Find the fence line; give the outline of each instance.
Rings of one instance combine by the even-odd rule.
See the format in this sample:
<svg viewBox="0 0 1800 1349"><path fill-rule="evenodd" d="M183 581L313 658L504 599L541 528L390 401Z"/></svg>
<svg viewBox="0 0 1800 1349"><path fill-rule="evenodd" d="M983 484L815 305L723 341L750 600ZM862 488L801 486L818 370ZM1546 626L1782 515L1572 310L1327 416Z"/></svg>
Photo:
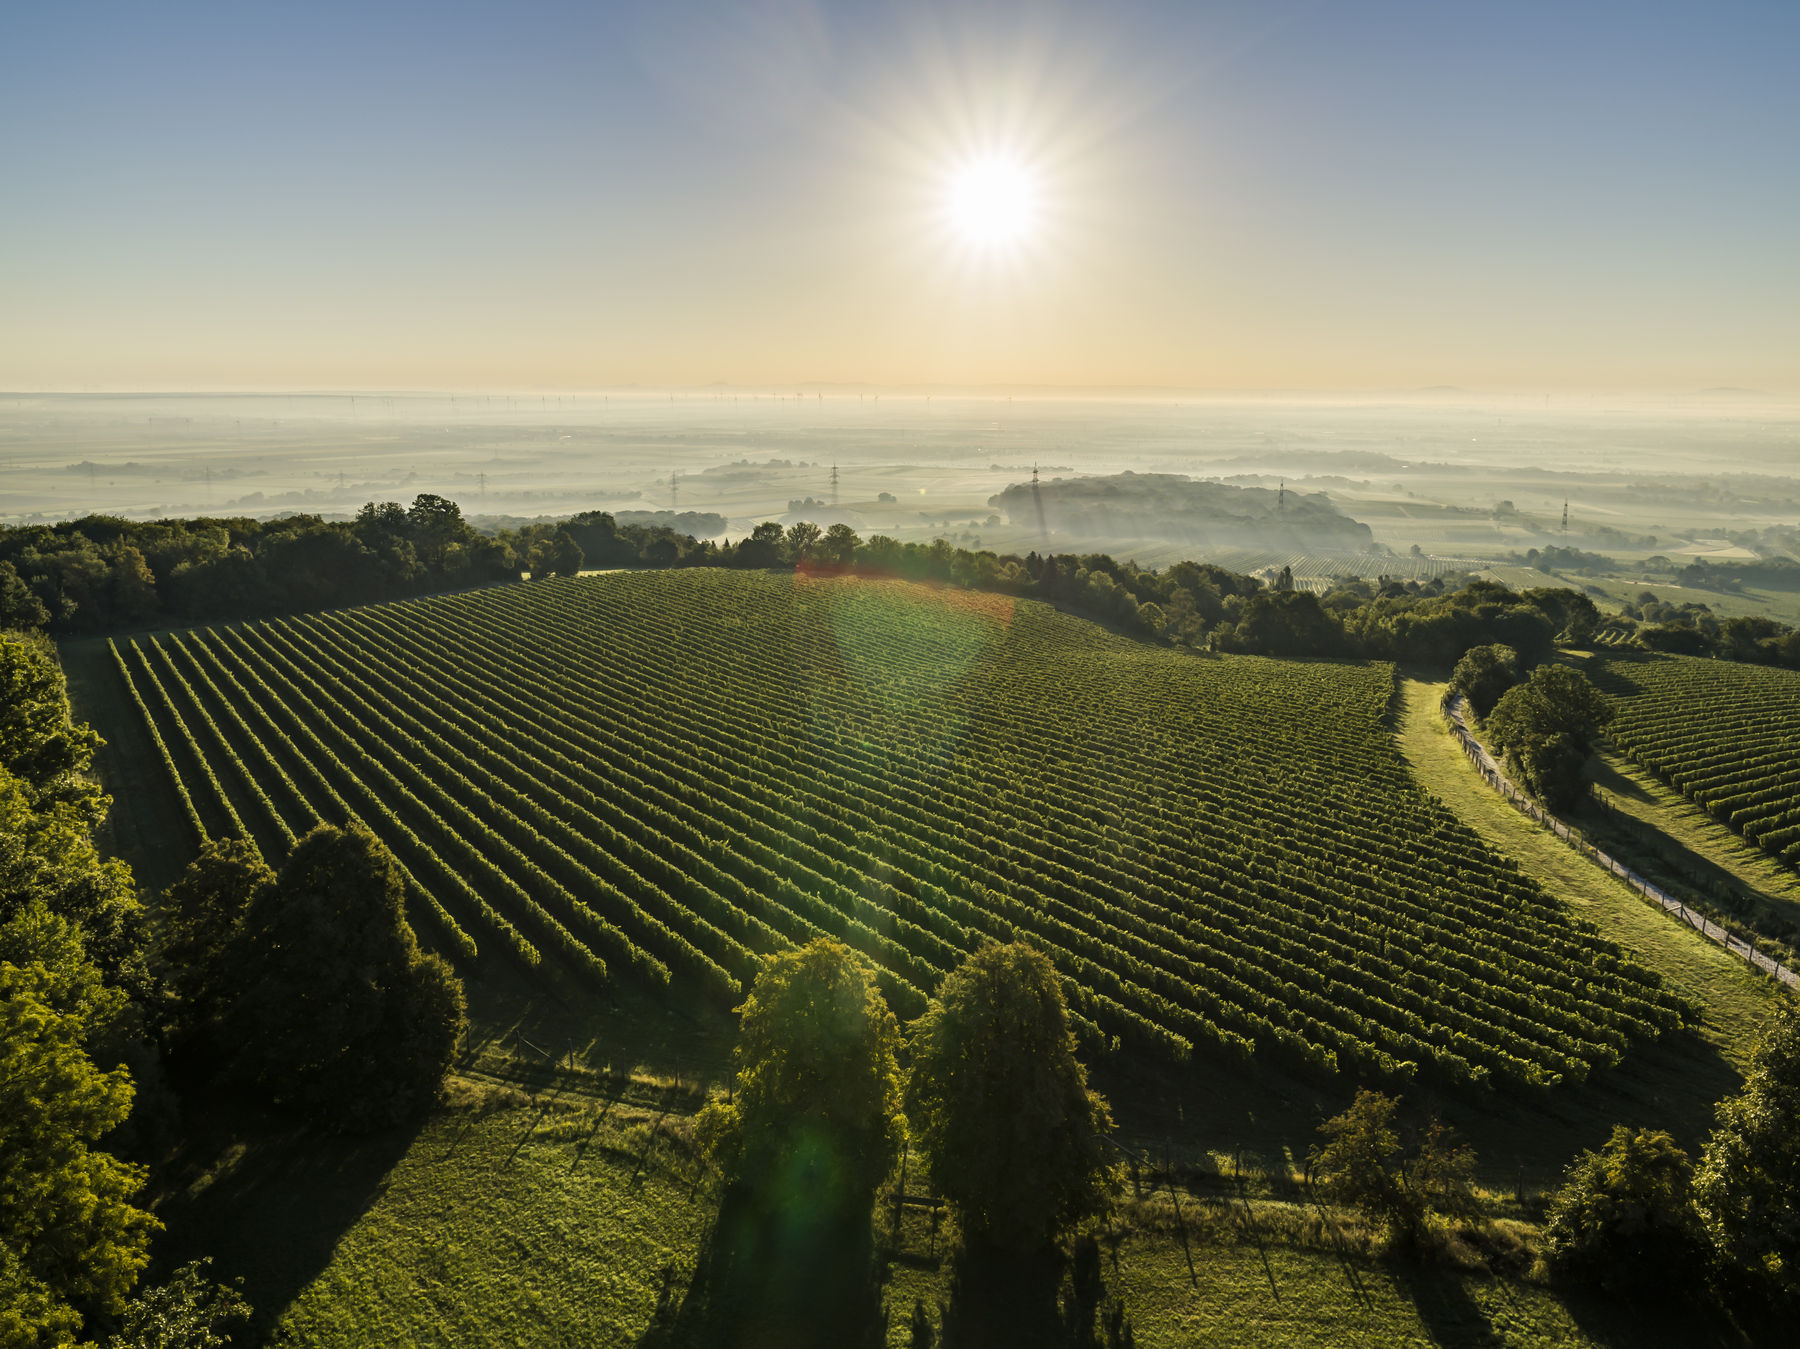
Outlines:
<svg viewBox="0 0 1800 1349"><path fill-rule="evenodd" d="M1459 693L1444 704L1451 730L1469 759L1489 785L1522 812L1566 842L1570 847L1683 921L1709 939L1790 987L1800 988L1800 975L1691 908L1587 841L1515 787L1468 728L1463 715L1464 698Z"/></svg>

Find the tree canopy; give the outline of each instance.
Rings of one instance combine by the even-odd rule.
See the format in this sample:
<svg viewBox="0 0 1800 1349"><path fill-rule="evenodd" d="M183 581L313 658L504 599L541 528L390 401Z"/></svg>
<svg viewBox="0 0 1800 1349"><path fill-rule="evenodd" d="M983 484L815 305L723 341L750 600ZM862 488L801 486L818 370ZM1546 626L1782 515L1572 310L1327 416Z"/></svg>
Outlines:
<svg viewBox="0 0 1800 1349"><path fill-rule="evenodd" d="M1596 736L1612 715L1612 708L1582 672L1566 665L1553 664L1537 667L1527 681L1512 688L1499 698L1485 724L1493 746L1504 755L1509 772L1554 811L1572 807L1588 789L1585 766Z"/></svg>
<svg viewBox="0 0 1800 1349"><path fill-rule="evenodd" d="M1734 1265L1762 1275L1790 1293L1800 1293L1800 1004L1786 997L1755 1053L1743 1090L1718 1104L1716 1126L1704 1150L1694 1180L1695 1203L1707 1232L1721 1256Z"/></svg>
<svg viewBox="0 0 1800 1349"><path fill-rule="evenodd" d="M1104 1211L1117 1178L1105 1136L1112 1126L1107 1103L1087 1085L1056 972L1043 954L1021 943L985 946L967 958L945 981L932 1005L911 1029L912 1070L908 1088L908 1114L934 1182L952 1209L968 1243L1026 1254L1043 1249L1069 1226Z"/></svg>
<svg viewBox="0 0 1800 1349"><path fill-rule="evenodd" d="M89 1042L118 1015L122 995L108 993L78 955L74 962L0 959L0 1333L0 1342L14 1344L56 1343L92 1312L116 1312L148 1259L149 1238L160 1224L130 1202L145 1180L142 1168L124 1163L95 1145L130 1113L134 1090L125 1068L101 1069L89 1052ZM40 907L15 916L0 932L0 943L18 950L20 924L62 922Z"/></svg>
<svg viewBox="0 0 1800 1349"><path fill-rule="evenodd" d="M1320 1125L1319 1132L1325 1142L1313 1151L1311 1163L1328 1196L1355 1207L1386 1227L1391 1237L1412 1244L1421 1237L1433 1211L1460 1218L1472 1217L1476 1208L1473 1191L1474 1155L1441 1121L1431 1119L1410 1149L1403 1140L1398 1121L1399 1099L1368 1089L1359 1089L1350 1108Z"/></svg>
<svg viewBox="0 0 1800 1349"><path fill-rule="evenodd" d="M1462 695L1478 717L1486 718L1503 695L1517 683L1520 677L1518 652L1502 644L1492 643L1470 648L1457 663L1453 670L1449 686L1451 691Z"/></svg>
<svg viewBox="0 0 1800 1349"><path fill-rule="evenodd" d="M1544 1261L1555 1274L1611 1287L1650 1287L1691 1274L1703 1249L1691 1197L1692 1164L1668 1132L1617 1125L1601 1150L1584 1152L1570 1165L1564 1183L1554 1195L1544 1231Z"/></svg>
<svg viewBox="0 0 1800 1349"><path fill-rule="evenodd" d="M385 846L363 827L318 826L298 842L275 883L255 888L229 942L226 960L233 981L218 1019L222 1041L233 1047L232 1074L259 1085L279 1103L296 1107L332 1127L352 1131L383 1127L421 1111L435 1100L467 1027L461 985L440 956L423 954L404 916L400 876ZM200 860L217 869L218 858Z"/></svg>
<svg viewBox="0 0 1800 1349"><path fill-rule="evenodd" d="M734 1088L730 1101L710 1104L701 1131L727 1173L752 1191L778 1192L847 1211L862 1211L895 1160L902 1136L897 1023L867 971L847 946L824 937L774 957L763 969L742 1009Z"/></svg>

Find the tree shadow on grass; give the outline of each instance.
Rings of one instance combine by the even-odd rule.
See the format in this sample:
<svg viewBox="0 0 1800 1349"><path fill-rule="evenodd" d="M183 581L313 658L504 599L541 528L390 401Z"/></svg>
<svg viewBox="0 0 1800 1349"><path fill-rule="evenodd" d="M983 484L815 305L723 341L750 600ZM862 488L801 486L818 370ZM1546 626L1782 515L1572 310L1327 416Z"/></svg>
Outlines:
<svg viewBox="0 0 1800 1349"><path fill-rule="evenodd" d="M1495 1329L1487 1315L1469 1294L1466 1283L1470 1276L1462 1271L1395 1258L1388 1265L1396 1282L1412 1300L1422 1325L1434 1344L1459 1347L1503 1344L1503 1337Z"/></svg>
<svg viewBox="0 0 1800 1349"><path fill-rule="evenodd" d="M647 1349L871 1349L882 1344L886 1330L867 1210L848 1217L813 1206L764 1203L736 1185L726 1192L712 1231L685 1293L678 1298L670 1278L650 1327L639 1343Z"/></svg>
<svg viewBox="0 0 1800 1349"><path fill-rule="evenodd" d="M1584 1334L1595 1343L1613 1349L1743 1349L1747 1346L1793 1344L1792 1322L1770 1317L1767 1309L1748 1304L1732 1309L1707 1295L1704 1271L1696 1267L1691 1281L1666 1289L1611 1292L1578 1288L1559 1289L1560 1301Z"/></svg>
<svg viewBox="0 0 1800 1349"><path fill-rule="evenodd" d="M962 1250L956 1263L949 1304L944 1310L941 1349L1118 1349L1136 1343L1122 1302L1108 1293L1104 1277L1104 1259L1094 1238L1077 1240L1069 1257L1054 1249L1022 1257Z"/></svg>
<svg viewBox="0 0 1800 1349"><path fill-rule="evenodd" d="M155 1211L167 1228L155 1245L151 1280L192 1259L211 1255L215 1277L244 1279L243 1292L255 1310L253 1332L259 1341L299 1293L327 1266L339 1241L383 1192L387 1175L415 1141L419 1122L356 1138L321 1132L289 1116L264 1111L224 1093L206 1092L183 1100L185 1123L182 1145L155 1168Z"/></svg>

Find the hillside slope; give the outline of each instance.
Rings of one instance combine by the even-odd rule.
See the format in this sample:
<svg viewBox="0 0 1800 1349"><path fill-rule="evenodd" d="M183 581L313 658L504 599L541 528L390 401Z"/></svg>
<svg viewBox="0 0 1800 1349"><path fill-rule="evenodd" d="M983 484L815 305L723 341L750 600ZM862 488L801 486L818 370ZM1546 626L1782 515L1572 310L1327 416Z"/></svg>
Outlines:
<svg viewBox="0 0 1800 1349"><path fill-rule="evenodd" d="M247 833L276 854L315 819L357 815L388 840L405 867L420 926L467 961L502 956L530 971L554 964L598 985L622 976L734 1003L766 953L828 931L865 953L901 1015L914 1015L948 969L982 941L1022 937L1046 949L1063 975L1091 1047L1141 1045L1178 1060L1194 1052L1377 1080L1540 1084L1579 1079L1682 1019L1686 1005L1419 790L1386 730L1394 676L1388 665L1203 658L1132 642L1038 603L882 581L695 570L579 578L120 642L118 663L193 805L195 833Z"/></svg>

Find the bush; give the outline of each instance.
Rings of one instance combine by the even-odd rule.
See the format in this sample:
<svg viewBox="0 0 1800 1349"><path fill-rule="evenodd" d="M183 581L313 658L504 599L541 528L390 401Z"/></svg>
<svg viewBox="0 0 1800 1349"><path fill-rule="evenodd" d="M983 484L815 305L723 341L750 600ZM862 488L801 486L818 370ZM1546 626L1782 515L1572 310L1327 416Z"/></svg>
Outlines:
<svg viewBox="0 0 1800 1349"><path fill-rule="evenodd" d="M1691 1198L1692 1165L1668 1132L1616 1126L1602 1150L1583 1152L1569 1167L1564 1183L1553 1198L1544 1232L1543 1256L1546 1267L1557 1276L1613 1288L1653 1287L1665 1280L1691 1275L1704 1248Z"/></svg>

